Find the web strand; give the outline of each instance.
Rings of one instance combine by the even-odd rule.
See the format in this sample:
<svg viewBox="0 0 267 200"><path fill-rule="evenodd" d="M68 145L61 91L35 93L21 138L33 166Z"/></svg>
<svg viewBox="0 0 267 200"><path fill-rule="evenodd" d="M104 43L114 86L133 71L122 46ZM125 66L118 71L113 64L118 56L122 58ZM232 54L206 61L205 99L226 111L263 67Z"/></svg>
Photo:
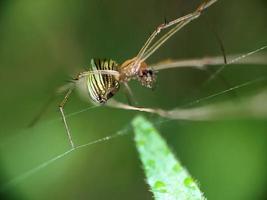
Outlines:
<svg viewBox="0 0 267 200"><path fill-rule="evenodd" d="M213 98L227 93L244 87L263 81L267 79L266 77L262 77L254 80L248 81L238 85L234 86L230 88L217 93L215 93L211 95L201 98L198 99L187 104L181 107L188 107L193 105L198 104L204 101L206 101Z"/></svg>
<svg viewBox="0 0 267 200"><path fill-rule="evenodd" d="M61 117L54 117L56 118L46 120L42 120L39 122L33 127L28 128L23 130L25 131L23 134L31 133L32 132L28 130L31 129L35 129L33 128L38 127L44 125L52 124L57 122L61 122ZM66 114L66 119L77 115L90 110L100 107L101 106L95 105L91 106L89 106L77 111ZM1 140L0 146L7 141L11 139L16 137L19 131L20 133L21 129L20 129L18 130L17 131L17 133L15 132L11 135L5 138L5 140Z"/></svg>
<svg viewBox="0 0 267 200"><path fill-rule="evenodd" d="M82 149L91 146L95 144L106 142L112 139L114 139L120 136L126 135L130 130L132 128L128 126L125 128L120 130L114 134L95 140L94 141L83 144L70 149L63 153L58 155L47 161L35 167L16 177L0 187L0 192L3 191L7 190L7 189L12 187L22 182L31 176L37 173L43 169L47 167L57 161L74 152L80 149Z"/></svg>
<svg viewBox="0 0 267 200"><path fill-rule="evenodd" d="M262 51L266 49L267 47L267 45L264 46L259 48L255 50L249 52L238 57L234 59L229 61L228 63L223 65L216 70L209 78L203 85L206 85L217 77L223 70L226 66L236 63L241 60L252 55Z"/></svg>

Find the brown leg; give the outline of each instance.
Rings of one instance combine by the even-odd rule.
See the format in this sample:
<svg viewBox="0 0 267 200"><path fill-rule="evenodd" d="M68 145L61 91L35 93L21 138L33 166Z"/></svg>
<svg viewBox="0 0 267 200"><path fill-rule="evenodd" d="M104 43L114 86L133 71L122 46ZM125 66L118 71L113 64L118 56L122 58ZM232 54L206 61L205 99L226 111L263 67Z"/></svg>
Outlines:
<svg viewBox="0 0 267 200"><path fill-rule="evenodd" d="M74 149L75 148L72 138L70 131L70 130L66 121L66 120L64 112L64 106L68 99L74 88L75 87L71 87L67 92L64 98L60 104L59 103L59 107L62 117L62 119L64 123L65 127L68 137L68 139L72 149Z"/></svg>
<svg viewBox="0 0 267 200"><path fill-rule="evenodd" d="M182 28L189 23L200 16L202 12L217 1L218 0L206 0L193 12L189 14L182 17L176 19L167 23L162 24L158 26L156 30L153 32L144 45L139 52L137 56L137 61L135 62L143 62L150 56L163 44L173 35ZM171 26L175 25L170 31L165 34L156 42L151 46L152 42L161 31Z"/></svg>
<svg viewBox="0 0 267 200"><path fill-rule="evenodd" d="M124 91L129 104L130 105L136 105L136 102L133 96L132 90L131 89L127 83L122 84L124 85Z"/></svg>
<svg viewBox="0 0 267 200"><path fill-rule="evenodd" d="M71 87L73 87L73 83L69 83L69 84L64 85L56 89L49 99L48 100L43 106L39 112L28 125L28 127L32 127L39 121L42 116L47 110L50 104L56 99L57 95L58 95L66 91Z"/></svg>

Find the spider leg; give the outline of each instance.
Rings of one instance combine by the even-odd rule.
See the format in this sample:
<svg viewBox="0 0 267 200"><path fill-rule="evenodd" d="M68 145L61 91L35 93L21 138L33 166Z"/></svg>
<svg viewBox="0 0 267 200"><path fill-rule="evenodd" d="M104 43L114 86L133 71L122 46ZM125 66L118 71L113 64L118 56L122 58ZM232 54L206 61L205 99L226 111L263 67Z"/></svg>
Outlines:
<svg viewBox="0 0 267 200"><path fill-rule="evenodd" d="M228 55L228 60L229 60L227 64L224 64L224 59L220 56L211 57L197 58L181 60L169 59L156 63L148 65L153 69L153 70L158 71L175 68L186 68L184 67L194 68L202 70L206 70L207 67L222 65L226 66L236 64L249 64L264 65L267 63L266 54L262 54L256 55L257 54L251 55L245 59L238 59L242 57L242 55Z"/></svg>
<svg viewBox="0 0 267 200"><path fill-rule="evenodd" d="M59 105L59 109L61 113L62 119L64 123L65 128L67 133L68 139L72 149L76 148L75 147L74 142L73 142L69 127L67 123L64 111L64 107L70 96L75 87L75 84L73 84L70 88L69 86L67 93L66 93L64 98ZM115 76L119 76L119 72L112 70L97 70L93 71L88 71L80 73L75 79L76 80L78 80L91 74L110 74Z"/></svg>
<svg viewBox="0 0 267 200"><path fill-rule="evenodd" d="M43 106L36 116L33 118L27 126L29 128L33 127L40 119L43 114L45 113L49 106L55 98L55 97L54 93Z"/></svg>
<svg viewBox="0 0 267 200"><path fill-rule="evenodd" d="M137 55L137 58L140 58L145 52L151 43L160 32L165 29L171 26L172 25L176 24L185 20L191 17L191 14L184 16L172 21L168 23L168 22L163 23L165 24L160 24L154 31L147 40L146 42L141 49Z"/></svg>
<svg viewBox="0 0 267 200"><path fill-rule="evenodd" d="M219 57L207 57L205 58L196 58L183 60L167 59L160 62L149 65L153 70L158 71L175 68L195 68L201 70L207 69L206 68L207 66L212 65L218 65L223 64L222 59Z"/></svg>
<svg viewBox="0 0 267 200"><path fill-rule="evenodd" d="M72 87L68 89L67 93L66 93L64 98L59 105L59 109L61 113L62 119L64 123L65 127L68 137L68 139L70 143L72 149L74 149L75 148L72 138L70 131L70 130L66 121L65 115L64 112L64 106L66 103L74 88L75 87Z"/></svg>
<svg viewBox="0 0 267 200"><path fill-rule="evenodd" d="M92 74L96 74L109 75L113 75L117 80L120 75L121 74L117 71L113 70L95 70L93 71L86 71L79 74L76 79L77 80L83 77L85 77Z"/></svg>
<svg viewBox="0 0 267 200"><path fill-rule="evenodd" d="M167 61L156 64L151 65L151 69L152 68L157 71L165 69L174 68L180 68L189 67L198 69L203 71L206 72L209 77L213 75L214 72L210 69L206 67L208 66L215 65L223 65L225 61L225 60L220 57L213 57L207 58L209 57L200 59L180 60L176 60L178 61L172 60L167 60ZM226 79L222 76L218 76L219 79L226 88L230 88L231 86ZM238 96L235 91L232 91L230 95L237 99ZM234 56L229 56L232 57Z"/></svg>
<svg viewBox="0 0 267 200"><path fill-rule="evenodd" d="M146 108L134 106L123 103L113 99L111 99L105 104L108 106L114 108L122 109L127 110L134 110L152 113L154 113L153 109L149 108Z"/></svg>
<svg viewBox="0 0 267 200"><path fill-rule="evenodd" d="M129 104L130 105L135 105L137 104L135 99L133 95L133 93L130 87L127 83L123 83L124 87L124 91Z"/></svg>
<svg viewBox="0 0 267 200"><path fill-rule="evenodd" d="M175 108L171 110L167 110L156 108L149 108L132 106L113 100L109 102L108 106L111 107L119 109L130 110L142 112L155 114L168 119L173 120L194 120L192 121L214 120L214 114L215 116L217 110L215 106L206 106L194 108L187 108L183 109ZM222 112L224 111L219 111Z"/></svg>
<svg viewBox="0 0 267 200"><path fill-rule="evenodd" d="M151 108L139 107L125 104L121 102L117 101L113 99L111 99L106 105L110 107L119 109L130 110L142 112L145 112L159 115L159 116L171 119L182 119L180 118L176 118L179 117L174 115L173 116L172 111L164 110L163 109Z"/></svg>
<svg viewBox="0 0 267 200"><path fill-rule="evenodd" d="M156 108L149 108L132 106L113 100L106 104L110 107L120 109L136 111L148 113L155 114L167 119L172 120L184 120L199 121L214 120L218 119L223 118L226 116L238 115L238 113L242 113L242 109L239 108L231 103L227 102L226 103L216 104L206 106L187 108L175 108L171 110L167 110Z"/></svg>
<svg viewBox="0 0 267 200"><path fill-rule="evenodd" d="M28 126L30 127L34 126L45 112L50 104L55 98L58 94L60 94L64 92L66 92L66 93L63 100L60 102L59 107L60 112L62 117L67 134L69 142L71 146L71 148L75 148L74 142L73 142L69 127L67 123L66 118L64 111L64 107L70 96L72 92L76 86L76 81L91 74L109 74L114 75L117 79L120 74L119 73L119 72L112 70L97 70L93 71L89 71L83 72L79 74L68 84L64 85L56 90L51 97L47 103L43 106L41 110L35 118L30 122Z"/></svg>
<svg viewBox="0 0 267 200"><path fill-rule="evenodd" d="M39 112L32 120L28 125L27 127L32 127L39 121L42 116L47 110L50 104L55 100L58 95L66 91L74 84L71 82L71 83L64 85L55 90L48 100L43 106Z"/></svg>
<svg viewBox="0 0 267 200"><path fill-rule="evenodd" d="M219 45L220 50L224 59L224 64L227 64L227 58L225 49L224 44L219 34L207 16L206 18L206 22L207 20L208 27L215 37L215 38L217 41Z"/></svg>
<svg viewBox="0 0 267 200"><path fill-rule="evenodd" d="M211 121L223 119L247 118L247 117L266 118L267 113L267 109L259 104L259 99L263 101L266 99L267 94L266 90L246 99L242 100L242 104L234 104L228 101L224 102L201 106L197 107L183 108L175 108L171 110L165 110L156 108L152 108L136 107L124 104L116 101L110 102L109 106L114 108L144 112L155 114L170 120L179 120L202 121ZM230 90L230 89L234 89L239 88L245 86L242 84L235 87L207 97L202 99L202 100L211 98L217 96L226 92ZM251 84L251 81L244 84Z"/></svg>
<svg viewBox="0 0 267 200"><path fill-rule="evenodd" d="M193 12L189 14L164 24L159 25L157 29L153 32L144 45L138 53L136 62L142 62L144 61L150 56L163 44L173 35L187 24L193 20L199 17L203 11L217 1L218 0L208 0L203 3ZM152 42L155 38L161 31L162 30L174 25L177 25L164 35L156 42L149 48Z"/></svg>

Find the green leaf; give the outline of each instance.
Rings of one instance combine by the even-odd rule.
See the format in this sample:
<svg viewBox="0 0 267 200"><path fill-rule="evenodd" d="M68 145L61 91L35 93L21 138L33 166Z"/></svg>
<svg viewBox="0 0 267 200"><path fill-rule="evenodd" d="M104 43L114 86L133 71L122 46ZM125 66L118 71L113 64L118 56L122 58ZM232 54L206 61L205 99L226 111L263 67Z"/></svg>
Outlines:
<svg viewBox="0 0 267 200"><path fill-rule="evenodd" d="M137 116L133 121L134 130L135 134L135 140L136 144L143 166L146 175L147 181L156 200L196 200L205 199L202 193L199 189L197 184L189 174L186 169L182 167L179 161L177 160L165 141L151 123L141 116Z"/></svg>

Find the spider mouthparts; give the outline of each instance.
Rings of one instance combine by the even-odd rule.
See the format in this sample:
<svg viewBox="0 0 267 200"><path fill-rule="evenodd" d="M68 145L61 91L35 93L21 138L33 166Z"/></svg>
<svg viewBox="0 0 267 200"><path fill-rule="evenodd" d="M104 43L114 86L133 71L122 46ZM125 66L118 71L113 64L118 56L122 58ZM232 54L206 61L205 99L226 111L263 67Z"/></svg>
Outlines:
<svg viewBox="0 0 267 200"><path fill-rule="evenodd" d="M154 71L150 68L147 68L140 70L140 72L138 76L138 79L141 84L142 85L148 88L154 89L152 88L154 88L154 84L156 81L156 72Z"/></svg>

